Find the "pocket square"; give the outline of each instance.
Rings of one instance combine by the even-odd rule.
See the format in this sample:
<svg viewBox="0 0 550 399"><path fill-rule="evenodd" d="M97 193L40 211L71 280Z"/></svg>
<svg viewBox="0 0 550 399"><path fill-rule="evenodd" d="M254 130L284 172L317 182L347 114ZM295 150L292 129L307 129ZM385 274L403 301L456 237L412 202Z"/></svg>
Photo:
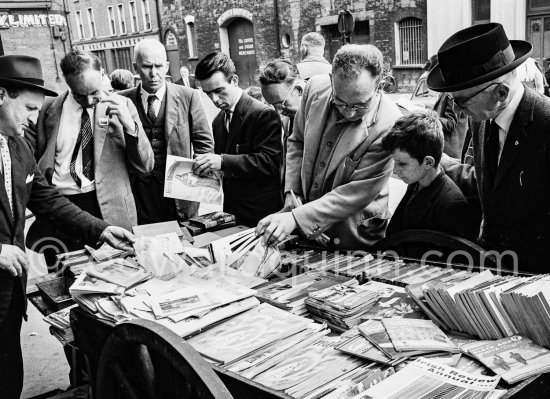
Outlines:
<svg viewBox="0 0 550 399"><path fill-rule="evenodd" d="M32 182L34 178L34 174L30 175L29 174L26 178L26 182L25 183L27 184Z"/></svg>

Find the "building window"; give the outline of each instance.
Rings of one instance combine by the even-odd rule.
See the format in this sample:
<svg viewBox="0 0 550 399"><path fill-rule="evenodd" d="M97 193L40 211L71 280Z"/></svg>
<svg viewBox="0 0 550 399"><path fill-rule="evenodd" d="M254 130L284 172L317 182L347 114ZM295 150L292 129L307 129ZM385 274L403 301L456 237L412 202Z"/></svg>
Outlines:
<svg viewBox="0 0 550 399"><path fill-rule="evenodd" d="M144 30L151 30L151 22L150 13L149 0L142 0L142 6L143 18Z"/></svg>
<svg viewBox="0 0 550 399"><path fill-rule="evenodd" d="M131 29L132 32L136 32L140 30L139 29L137 13L135 1L130 1L129 4L130 15Z"/></svg>
<svg viewBox="0 0 550 399"><path fill-rule="evenodd" d="M165 45L167 48L170 47L174 47L174 45L177 49L177 39L174 33L170 31L166 33L165 38Z"/></svg>
<svg viewBox="0 0 550 399"><path fill-rule="evenodd" d="M87 12L89 25L90 31L90 38L98 36L97 35L95 23L95 20L93 10L92 8L87 8Z"/></svg>
<svg viewBox="0 0 550 399"><path fill-rule="evenodd" d="M118 20L119 24L120 34L126 34L127 32L126 27L125 12L124 14L123 4L119 4L117 5L118 13Z"/></svg>
<svg viewBox="0 0 550 399"><path fill-rule="evenodd" d="M398 24L398 36L396 52L397 56L397 64L404 65L422 65L427 57L424 55L423 34L423 27L421 19L411 17L401 20Z"/></svg>
<svg viewBox="0 0 550 399"><path fill-rule="evenodd" d="M197 57L196 46L196 36L194 22L189 22L187 23L186 24L186 30L188 43L189 53L189 58L195 58Z"/></svg>
<svg viewBox="0 0 550 399"><path fill-rule="evenodd" d="M116 30L116 26L114 10L112 6L109 6L108 9L109 29L109 31L111 36L116 35L117 31Z"/></svg>
<svg viewBox="0 0 550 399"><path fill-rule="evenodd" d="M84 33L83 24L82 20L81 11L76 11L75 13L76 23L77 27L78 39L81 40L84 38Z"/></svg>
<svg viewBox="0 0 550 399"><path fill-rule="evenodd" d="M472 0L473 24L485 23L490 22L490 0Z"/></svg>

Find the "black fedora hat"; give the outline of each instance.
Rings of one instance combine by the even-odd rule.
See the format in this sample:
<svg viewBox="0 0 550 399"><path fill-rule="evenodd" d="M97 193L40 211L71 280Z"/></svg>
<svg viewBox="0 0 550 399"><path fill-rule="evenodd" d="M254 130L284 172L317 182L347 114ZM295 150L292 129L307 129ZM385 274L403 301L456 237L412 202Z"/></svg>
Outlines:
<svg viewBox="0 0 550 399"><path fill-rule="evenodd" d="M514 40L508 40L502 25L498 23L488 23L473 26L457 32L444 42L438 52L439 63L432 69L427 78L427 84L430 89L441 92L449 92L467 89L493 80L515 69L529 57L532 51L532 46L528 41Z"/></svg>
<svg viewBox="0 0 550 399"><path fill-rule="evenodd" d="M0 56L0 88L3 84L18 88L31 88L39 90L48 96L57 96L57 93L44 87L44 82L40 60L38 58L21 55L7 55L5 56Z"/></svg>

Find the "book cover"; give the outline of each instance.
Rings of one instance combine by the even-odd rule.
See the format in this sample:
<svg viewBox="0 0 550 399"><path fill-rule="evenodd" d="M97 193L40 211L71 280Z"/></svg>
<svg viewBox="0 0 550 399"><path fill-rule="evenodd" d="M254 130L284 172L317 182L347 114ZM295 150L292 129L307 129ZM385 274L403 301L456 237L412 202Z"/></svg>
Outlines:
<svg viewBox="0 0 550 399"><path fill-rule="evenodd" d="M210 228L229 222L235 221L235 216L225 212L220 211L216 212L213 212L199 216L195 217L189 219L189 223L206 229Z"/></svg>
<svg viewBox="0 0 550 399"><path fill-rule="evenodd" d="M204 356L221 363L233 361L277 340L283 339L307 328L312 321L295 315L267 304L262 304L192 338L186 341Z"/></svg>
<svg viewBox="0 0 550 399"><path fill-rule="evenodd" d="M550 370L550 351L534 343L529 339L517 335L510 337L493 341L481 341L477 343L467 344L463 346L463 350L465 350L495 373L499 375L507 382L511 384L522 380L534 375L546 372Z"/></svg>
<svg viewBox="0 0 550 399"><path fill-rule="evenodd" d="M410 319L397 319L382 319L382 322L394 346L397 351L426 350L433 350L454 352L458 352L458 348L445 334L445 333L430 320Z"/></svg>

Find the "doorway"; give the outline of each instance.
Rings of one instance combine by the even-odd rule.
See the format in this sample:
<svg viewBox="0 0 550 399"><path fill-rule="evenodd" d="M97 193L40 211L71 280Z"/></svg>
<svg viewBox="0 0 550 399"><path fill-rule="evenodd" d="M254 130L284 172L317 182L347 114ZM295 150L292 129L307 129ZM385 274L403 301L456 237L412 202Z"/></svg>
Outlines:
<svg viewBox="0 0 550 399"><path fill-rule="evenodd" d="M255 84L254 77L257 66L254 37L254 28L252 22L243 18L235 18L227 27L227 32L229 44L229 50L230 58L234 61L239 79L239 86L243 89Z"/></svg>

